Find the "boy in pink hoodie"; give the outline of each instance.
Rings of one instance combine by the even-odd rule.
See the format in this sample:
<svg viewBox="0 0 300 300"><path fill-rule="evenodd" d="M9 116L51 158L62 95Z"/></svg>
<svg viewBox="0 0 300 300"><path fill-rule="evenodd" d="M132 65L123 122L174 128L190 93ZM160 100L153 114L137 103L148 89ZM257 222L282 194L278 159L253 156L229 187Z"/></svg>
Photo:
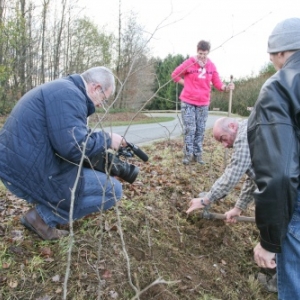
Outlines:
<svg viewBox="0 0 300 300"><path fill-rule="evenodd" d="M231 83L227 86L221 80L215 66L211 60L207 57L210 50L210 43L201 39L197 46L197 55L189 58L176 68L171 75L174 82L178 83L184 86L179 98L181 101L181 111L184 128L184 153L183 164L188 164L192 161L195 161L201 164L204 164L202 157L202 146L210 101L211 84L217 89L221 91L228 91L235 88L233 83Z"/></svg>

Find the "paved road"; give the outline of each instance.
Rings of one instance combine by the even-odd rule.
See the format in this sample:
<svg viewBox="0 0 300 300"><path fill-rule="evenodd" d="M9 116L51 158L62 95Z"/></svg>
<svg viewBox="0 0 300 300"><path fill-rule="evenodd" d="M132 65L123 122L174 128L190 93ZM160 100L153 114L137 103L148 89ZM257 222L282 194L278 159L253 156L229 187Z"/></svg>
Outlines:
<svg viewBox="0 0 300 300"><path fill-rule="evenodd" d="M166 122L158 123L145 124L131 125L130 127L126 126L115 126L111 128L105 128L106 131L111 131L119 134L123 136L130 142L134 144L140 145L164 139L168 139L178 137L182 134L182 126L181 117L180 113L152 113L148 115L151 115L152 117L159 116L170 116L174 117L174 120ZM220 118L220 115L209 115L207 121L206 128L211 128L213 125L216 119Z"/></svg>

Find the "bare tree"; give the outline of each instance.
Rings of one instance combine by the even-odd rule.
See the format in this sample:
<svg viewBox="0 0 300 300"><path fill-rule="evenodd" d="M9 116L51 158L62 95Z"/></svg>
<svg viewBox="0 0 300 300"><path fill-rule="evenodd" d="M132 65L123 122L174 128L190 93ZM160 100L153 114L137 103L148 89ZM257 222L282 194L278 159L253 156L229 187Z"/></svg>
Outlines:
<svg viewBox="0 0 300 300"><path fill-rule="evenodd" d="M58 19L58 29L56 37L53 61L54 61L54 78L58 78L60 74L59 70L60 56L60 50L62 42L62 34L64 26L65 12L66 10L67 0L61 0L61 8L62 6L61 17L59 21Z"/></svg>
<svg viewBox="0 0 300 300"><path fill-rule="evenodd" d="M4 17L4 12L5 0L0 0L0 26L1 30L3 28L4 20L3 21ZM3 60L3 45L1 42L0 47L0 64L2 64ZM1 41L2 39L2 33L1 35Z"/></svg>
<svg viewBox="0 0 300 300"><path fill-rule="evenodd" d="M121 28L121 24L119 20L119 46L118 44L119 53L117 61L116 74L118 78L118 84L117 89L118 97L118 101L115 106L119 108L140 108L139 104L145 100L144 88L139 85L142 81L145 87L150 87L154 79L153 65L148 61L147 57L149 57L149 51L147 47L147 41L143 35L143 28L137 23L135 14L132 11L127 19L127 23L123 31ZM121 14L119 14L119 18L121 18ZM151 89L147 91L151 92Z"/></svg>
<svg viewBox="0 0 300 300"><path fill-rule="evenodd" d="M11 0L6 19L4 7L5 1L1 0L1 17L0 21L4 29L1 33L0 40L0 58L7 71L7 76L1 84L9 86L5 88L12 89L8 96L15 102L21 95L34 86L70 73L79 73L90 67L98 65L104 65L116 70L118 102L114 103L114 107L135 109L140 108L150 94L154 76L154 71L144 35L143 28L137 23L135 15L131 12L127 19L121 14L121 0L119 2L119 35L117 40L113 34L107 32L104 26L102 29L86 17L82 18L76 18L76 0L42 0L39 5L34 5L32 0ZM1 97L7 97L5 93L1 93Z"/></svg>
<svg viewBox="0 0 300 300"><path fill-rule="evenodd" d="M40 82L43 83L45 82L45 44L47 24L46 20L47 20L48 11L50 0L43 0L42 19L42 27L41 50L41 78Z"/></svg>
<svg viewBox="0 0 300 300"><path fill-rule="evenodd" d="M19 20L20 24L19 29L20 27L20 42L19 49L17 49L17 53L16 53L18 61L19 61L18 66L20 82L21 96L25 93L26 89L25 82L25 70L26 58L27 46L26 25L26 20L25 16L26 12L25 9L25 0L20 0L20 16Z"/></svg>

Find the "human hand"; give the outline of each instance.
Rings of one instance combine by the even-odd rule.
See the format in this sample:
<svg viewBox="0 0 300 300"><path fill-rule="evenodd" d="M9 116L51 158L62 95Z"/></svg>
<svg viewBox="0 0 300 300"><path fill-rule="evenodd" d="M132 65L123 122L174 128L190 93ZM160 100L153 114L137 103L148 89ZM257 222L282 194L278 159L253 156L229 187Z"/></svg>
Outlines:
<svg viewBox="0 0 300 300"><path fill-rule="evenodd" d="M258 243L254 249L254 259L257 265L263 268L267 268L274 269L276 266L275 257L275 253L270 252L266 250L262 247L260 243Z"/></svg>
<svg viewBox="0 0 300 300"><path fill-rule="evenodd" d="M226 212L225 213L226 218L225 222L228 223L235 223L237 222L236 217L240 216L240 215L242 211L242 210L236 207L235 207L230 210Z"/></svg>
<svg viewBox="0 0 300 300"><path fill-rule="evenodd" d="M222 88L223 91L227 92L231 90L234 90L235 86L233 82L232 82L227 85L224 84Z"/></svg>
<svg viewBox="0 0 300 300"><path fill-rule="evenodd" d="M233 82L232 82L227 85L226 90L234 90L235 88L235 86Z"/></svg>
<svg viewBox="0 0 300 300"><path fill-rule="evenodd" d="M184 79L182 78L177 82L181 85L184 86Z"/></svg>
<svg viewBox="0 0 300 300"><path fill-rule="evenodd" d="M208 200L207 198L196 198L192 199L189 203L189 207L187 211L185 212L188 214L194 210L203 208L206 206L202 204L201 205L201 201L202 199L204 203L207 204Z"/></svg>
<svg viewBox="0 0 300 300"><path fill-rule="evenodd" d="M123 137L118 134L114 133L110 133L111 141L111 147L112 149L117 150L121 147L125 147L127 145L126 141Z"/></svg>

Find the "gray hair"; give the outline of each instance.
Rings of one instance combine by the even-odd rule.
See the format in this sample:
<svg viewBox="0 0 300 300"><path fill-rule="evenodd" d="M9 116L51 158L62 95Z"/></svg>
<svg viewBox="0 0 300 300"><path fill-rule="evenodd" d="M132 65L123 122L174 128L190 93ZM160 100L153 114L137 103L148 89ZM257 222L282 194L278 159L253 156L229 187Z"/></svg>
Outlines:
<svg viewBox="0 0 300 300"><path fill-rule="evenodd" d="M108 90L111 86L112 90L112 95L115 91L115 81L114 76L111 70L105 67L101 66L97 67L94 67L87 70L81 74L81 75L87 83L96 83L100 84L104 91Z"/></svg>

